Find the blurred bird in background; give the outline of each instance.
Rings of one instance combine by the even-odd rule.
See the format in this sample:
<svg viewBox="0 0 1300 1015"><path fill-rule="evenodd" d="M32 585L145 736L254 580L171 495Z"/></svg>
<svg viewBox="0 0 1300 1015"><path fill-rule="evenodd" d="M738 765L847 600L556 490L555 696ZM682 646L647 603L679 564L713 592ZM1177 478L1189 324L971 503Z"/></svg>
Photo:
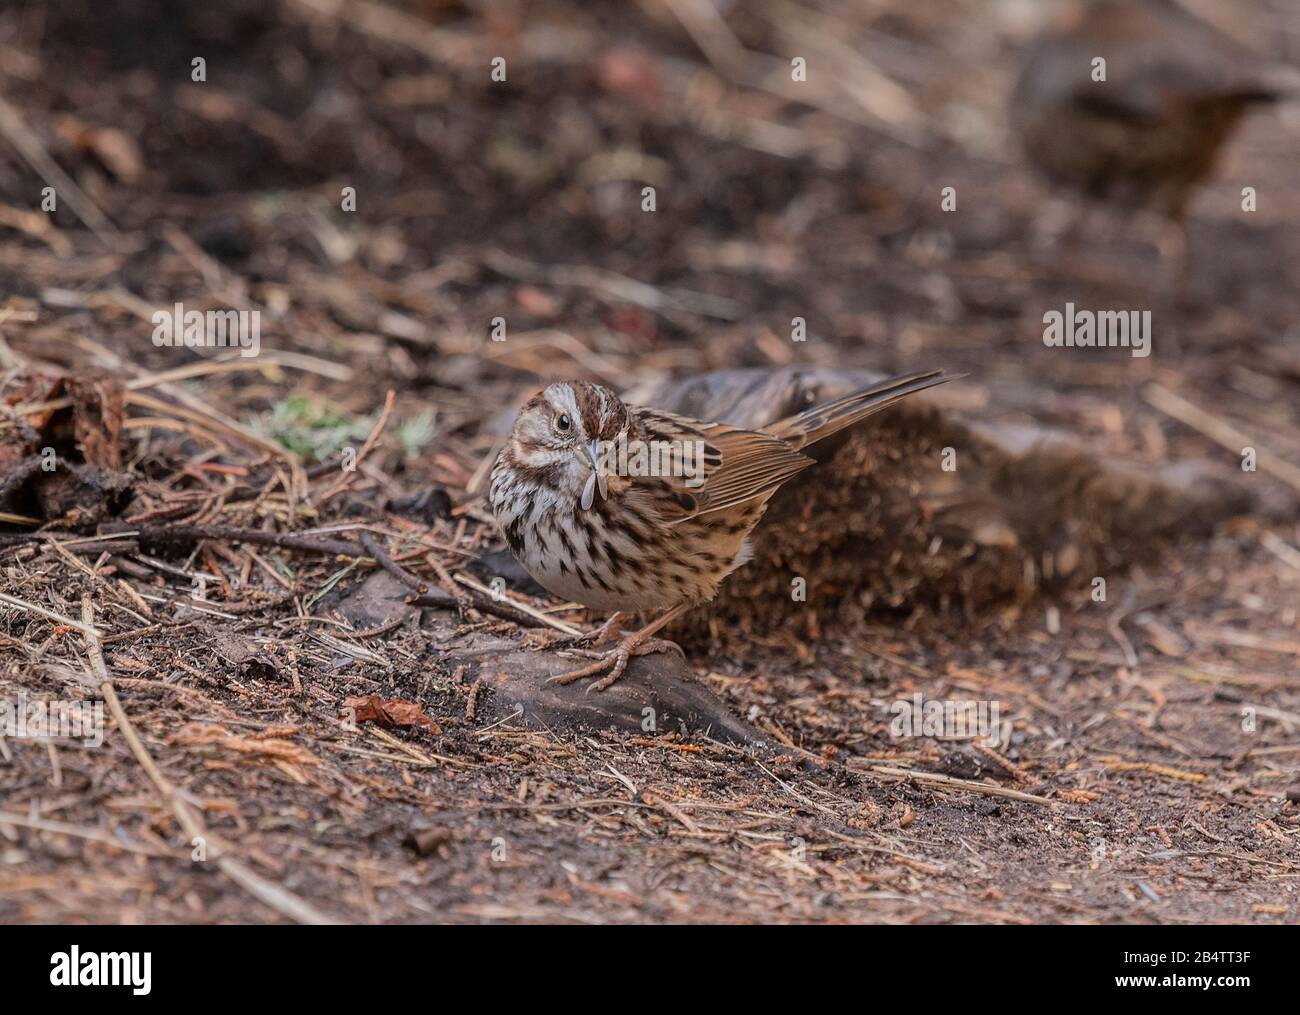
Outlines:
<svg viewBox="0 0 1300 1015"><path fill-rule="evenodd" d="M1056 189L1122 210L1151 213L1163 220L1158 244L1162 254L1181 267L1185 257L1185 215L1196 188L1212 173L1221 151L1248 112L1299 91L1300 74L1289 68L1272 66L1173 0L1073 0L1027 48L1010 102L1010 121L1030 161Z"/></svg>

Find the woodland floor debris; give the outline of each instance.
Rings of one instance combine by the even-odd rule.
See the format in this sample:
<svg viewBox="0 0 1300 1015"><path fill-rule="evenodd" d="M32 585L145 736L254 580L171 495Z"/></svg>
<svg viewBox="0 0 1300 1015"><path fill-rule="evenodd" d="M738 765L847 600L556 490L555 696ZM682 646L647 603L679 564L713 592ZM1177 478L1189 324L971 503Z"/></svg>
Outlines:
<svg viewBox="0 0 1300 1015"><path fill-rule="evenodd" d="M490 26L452 5L426 22L373 3L347 21L320 4L240 2L231 22L182 7L162 26L85 2L0 16L10 51L1 128L23 156L0 173L0 698L111 702L102 748L0 736L0 918L9 921L484 921L1295 922L1300 882L1300 566L1292 469L1300 460L1295 334L1300 290L1278 276L1300 261L1300 199L1284 123L1254 120L1192 215L1192 271L1180 293L1161 289L1140 239L1046 255L1031 239L1042 192L997 142L1010 27L995 17L970 19L955 47L947 12L894 2L819 17L804 41L833 54L837 36L903 40L886 62L905 90L867 89L869 109L828 82L803 99L741 84L754 54L785 52L776 3L731 12L745 64L713 66L678 24L623 5L546 3ZM689 657L645 678L690 707L680 714L635 696L634 676L594 703L576 686L543 700L520 659L559 671L568 636L589 619L513 577L494 595L502 544L481 500L499 439L492 419L546 379L573 373L682 400L708 397L664 381L748 367L795 399L802 384L926 365L972 375L838 449L821 476L773 510L783 537L680 637ZM221 359L153 345L151 313L182 303L197 310L260 307L262 355ZM1153 355L1044 347L1041 313L1069 302L1091 307L1153 305ZM1000 706L1001 741L890 736L892 707L921 699ZM76 183L54 218L25 212L52 164ZM940 175L962 194L963 215L945 215L917 186ZM1272 196L1249 223L1225 212L1245 181ZM490 91L481 70L499 46L511 47L508 86ZM203 86L172 75L201 50L220 72ZM1259 469L1243 473L1239 434L1258 446ZM642 181L658 181L657 211L640 211ZM789 597L794 572L812 578L807 602ZM507 341L488 339L495 316L509 318ZM357 213L340 212L342 187L356 188Z"/></svg>

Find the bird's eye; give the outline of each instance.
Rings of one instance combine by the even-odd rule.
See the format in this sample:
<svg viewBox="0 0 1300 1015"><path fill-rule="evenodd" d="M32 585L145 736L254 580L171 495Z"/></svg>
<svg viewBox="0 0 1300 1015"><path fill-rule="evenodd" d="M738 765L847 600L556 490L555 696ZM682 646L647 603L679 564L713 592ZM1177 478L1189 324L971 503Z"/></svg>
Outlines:
<svg viewBox="0 0 1300 1015"><path fill-rule="evenodd" d="M568 433L572 428L572 422L568 414L561 413L555 420L555 426L558 432L563 433Z"/></svg>

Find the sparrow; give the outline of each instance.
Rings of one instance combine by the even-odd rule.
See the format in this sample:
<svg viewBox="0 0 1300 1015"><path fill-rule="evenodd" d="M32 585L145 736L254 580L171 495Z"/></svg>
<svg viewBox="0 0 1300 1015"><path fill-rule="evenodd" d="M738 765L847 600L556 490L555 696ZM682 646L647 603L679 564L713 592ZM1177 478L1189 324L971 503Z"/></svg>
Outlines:
<svg viewBox="0 0 1300 1015"><path fill-rule="evenodd" d="M625 614L661 611L659 616L587 666L549 679L562 684L608 672L587 690L604 690L620 678L632 657L676 647L651 637L679 615L713 598L723 581L751 558L750 536L776 491L816 462L808 453L812 447L910 395L955 378L938 369L895 376L857 392L801 411L762 429L751 430L625 403L608 387L576 380L553 383L524 404L493 468L489 496L492 510L516 559L539 584L557 596L611 614L606 623L586 637L597 645L616 636Z"/></svg>
<svg viewBox="0 0 1300 1015"><path fill-rule="evenodd" d="M1289 69L1268 68L1248 51L1171 0L1081 0L1068 4L1056 19L1027 47L1009 107L1009 118L1030 162L1057 188L1124 209L1152 211L1174 227L1166 236L1181 249L1185 214L1196 187L1209 177L1223 148L1248 112L1281 99Z"/></svg>

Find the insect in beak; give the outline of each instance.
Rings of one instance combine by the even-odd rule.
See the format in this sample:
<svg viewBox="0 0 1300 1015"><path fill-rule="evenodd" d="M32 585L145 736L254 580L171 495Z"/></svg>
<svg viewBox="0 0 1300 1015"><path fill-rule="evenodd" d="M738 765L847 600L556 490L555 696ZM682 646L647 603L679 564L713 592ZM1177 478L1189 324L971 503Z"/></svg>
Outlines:
<svg viewBox="0 0 1300 1015"><path fill-rule="evenodd" d="M587 480L582 493L580 504L584 511L588 510L593 506L597 490L602 499L608 499L608 489L607 478L601 469L599 460L600 454L599 441L593 440L581 448L586 462L591 467L591 473Z"/></svg>

